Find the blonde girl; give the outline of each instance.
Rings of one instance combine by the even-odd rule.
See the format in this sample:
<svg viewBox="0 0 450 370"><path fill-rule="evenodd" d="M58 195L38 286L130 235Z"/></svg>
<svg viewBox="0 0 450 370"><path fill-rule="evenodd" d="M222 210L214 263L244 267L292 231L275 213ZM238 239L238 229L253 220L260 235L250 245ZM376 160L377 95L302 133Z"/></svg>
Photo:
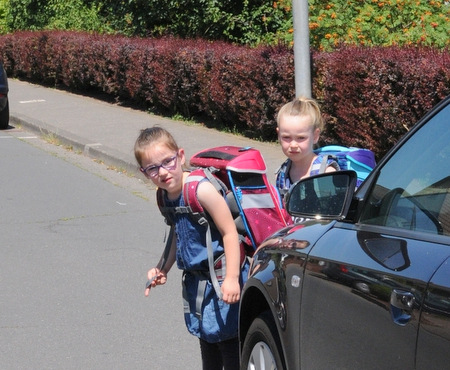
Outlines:
<svg viewBox="0 0 450 370"><path fill-rule="evenodd" d="M299 180L319 173L320 166L323 158L315 154L313 150L319 139L324 123L318 103L313 99L300 97L282 106L277 115L277 129L278 138L283 152L287 158L278 171L277 174L276 186L282 197L286 194L291 186ZM331 172L340 169L335 161L330 161L327 165L325 172Z"/></svg>

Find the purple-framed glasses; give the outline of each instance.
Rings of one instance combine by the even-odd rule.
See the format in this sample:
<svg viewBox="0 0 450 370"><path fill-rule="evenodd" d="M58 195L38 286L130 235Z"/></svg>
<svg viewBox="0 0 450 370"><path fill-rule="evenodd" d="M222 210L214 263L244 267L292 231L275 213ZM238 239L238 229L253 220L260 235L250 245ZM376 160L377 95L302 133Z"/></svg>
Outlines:
<svg viewBox="0 0 450 370"><path fill-rule="evenodd" d="M178 154L175 155L166 159L159 165L151 165L145 168L140 167L140 170L146 177L150 178L154 178L158 176L160 168L163 168L169 171L174 170L176 166Z"/></svg>

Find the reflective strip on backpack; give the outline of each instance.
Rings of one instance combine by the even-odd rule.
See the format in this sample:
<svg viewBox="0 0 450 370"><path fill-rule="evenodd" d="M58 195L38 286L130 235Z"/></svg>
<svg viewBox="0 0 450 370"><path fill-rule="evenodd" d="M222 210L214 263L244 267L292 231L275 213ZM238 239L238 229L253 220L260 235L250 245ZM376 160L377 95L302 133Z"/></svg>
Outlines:
<svg viewBox="0 0 450 370"><path fill-rule="evenodd" d="M242 209L261 208L274 208L274 202L272 197L270 193L266 193L262 194L242 194L242 196L241 205Z"/></svg>
<svg viewBox="0 0 450 370"><path fill-rule="evenodd" d="M186 177L185 183L195 182L199 182L204 179L205 179L205 176L199 175L190 175Z"/></svg>
<svg viewBox="0 0 450 370"><path fill-rule="evenodd" d="M244 168L232 167L234 166L227 165L226 170L227 170L239 173L251 173L260 174L264 175L267 172L265 168L263 169Z"/></svg>

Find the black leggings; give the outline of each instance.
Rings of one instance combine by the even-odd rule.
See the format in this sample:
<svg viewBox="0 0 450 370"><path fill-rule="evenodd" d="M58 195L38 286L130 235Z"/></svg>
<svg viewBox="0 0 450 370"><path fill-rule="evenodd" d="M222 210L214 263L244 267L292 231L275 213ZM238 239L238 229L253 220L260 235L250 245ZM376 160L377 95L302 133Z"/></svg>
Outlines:
<svg viewBox="0 0 450 370"><path fill-rule="evenodd" d="M203 370L239 370L239 343L238 338L232 339L216 343L209 343L201 339L200 340L200 344L202 360Z"/></svg>

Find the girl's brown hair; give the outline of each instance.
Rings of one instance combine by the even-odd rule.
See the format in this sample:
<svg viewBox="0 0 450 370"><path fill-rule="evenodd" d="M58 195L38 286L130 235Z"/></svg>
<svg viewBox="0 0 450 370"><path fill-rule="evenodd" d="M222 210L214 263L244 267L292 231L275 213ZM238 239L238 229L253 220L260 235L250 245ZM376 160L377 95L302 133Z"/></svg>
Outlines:
<svg viewBox="0 0 450 370"><path fill-rule="evenodd" d="M166 130L158 126L152 127L141 130L140 134L137 139L135 143L134 149L135 157L139 165L142 166L142 158L146 147L155 143L160 142L164 143L167 147L175 152L178 152L179 148L175 140L171 134Z"/></svg>

